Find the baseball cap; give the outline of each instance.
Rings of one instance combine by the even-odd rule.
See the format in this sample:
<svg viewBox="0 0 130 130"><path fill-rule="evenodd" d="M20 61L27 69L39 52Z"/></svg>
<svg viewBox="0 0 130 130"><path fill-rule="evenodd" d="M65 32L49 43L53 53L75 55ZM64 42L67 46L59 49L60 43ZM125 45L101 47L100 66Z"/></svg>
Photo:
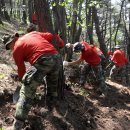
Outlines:
<svg viewBox="0 0 130 130"><path fill-rule="evenodd" d="M117 49L122 47L120 45L116 45L114 48Z"/></svg>
<svg viewBox="0 0 130 130"><path fill-rule="evenodd" d="M80 52L84 47L80 42L76 42L73 46L73 51L76 52Z"/></svg>

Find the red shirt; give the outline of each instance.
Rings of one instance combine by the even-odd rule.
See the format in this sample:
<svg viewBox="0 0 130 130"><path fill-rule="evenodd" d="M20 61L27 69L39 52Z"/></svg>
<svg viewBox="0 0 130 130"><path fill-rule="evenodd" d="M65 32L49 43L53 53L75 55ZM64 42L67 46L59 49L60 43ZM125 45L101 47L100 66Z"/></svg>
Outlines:
<svg viewBox="0 0 130 130"><path fill-rule="evenodd" d="M50 54L56 54L58 53L56 49L51 43L54 37L55 36L50 33L43 33L34 31L32 32L27 34L18 39L15 43L15 45L13 51L13 57L15 61L18 68L18 73L20 78L22 78L25 73L26 69L25 66L24 61L29 62L31 65L35 63L35 62L41 55L49 53ZM62 40L59 38L60 39L59 44L63 45L64 44L63 40Z"/></svg>
<svg viewBox="0 0 130 130"><path fill-rule="evenodd" d="M103 53L96 45L91 45L89 46L95 47L96 50L99 56L104 54Z"/></svg>
<svg viewBox="0 0 130 130"><path fill-rule="evenodd" d="M128 62L128 60L125 56L124 52L122 50L116 49L118 50L115 50L111 59L117 66L121 66L127 64Z"/></svg>
<svg viewBox="0 0 130 130"><path fill-rule="evenodd" d="M37 22L37 17L35 13L32 15L32 22L35 23Z"/></svg>
<svg viewBox="0 0 130 130"><path fill-rule="evenodd" d="M112 56L113 54L113 52L112 51L108 51L107 53L108 57Z"/></svg>
<svg viewBox="0 0 130 130"><path fill-rule="evenodd" d="M96 66L95 65L101 64L100 63L100 58L97 51L95 47L93 47L86 42L81 42L81 44L83 44L85 48L82 52L81 55L81 57L80 58L86 61L88 64Z"/></svg>

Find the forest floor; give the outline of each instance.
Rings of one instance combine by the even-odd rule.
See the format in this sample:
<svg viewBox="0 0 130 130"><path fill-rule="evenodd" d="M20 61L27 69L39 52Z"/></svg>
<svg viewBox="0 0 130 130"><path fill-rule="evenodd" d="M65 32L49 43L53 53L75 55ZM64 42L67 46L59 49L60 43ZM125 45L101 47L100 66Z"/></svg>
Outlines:
<svg viewBox="0 0 130 130"><path fill-rule="evenodd" d="M29 113L28 120L25 121L24 130L130 130L130 86L124 86L120 84L107 80L106 83L109 88L108 93L104 96L99 96L99 94L95 92L95 89L83 90L78 87L73 87L72 91L65 90L65 96L63 100L57 100L56 104L54 104L53 109L50 113L45 107L45 102L44 97L41 99L37 99L34 104ZM8 130L9 127L12 126L14 120L15 106L13 102L12 96L16 88L20 83L13 81L10 76L11 73L15 73L16 66L15 66L10 52L7 52L0 41L0 124L2 124L4 130ZM5 28L3 31L0 31L0 37L2 37L4 33L2 32L6 30ZM3 28L1 24L0 28ZM5 32L9 32L8 30Z"/></svg>

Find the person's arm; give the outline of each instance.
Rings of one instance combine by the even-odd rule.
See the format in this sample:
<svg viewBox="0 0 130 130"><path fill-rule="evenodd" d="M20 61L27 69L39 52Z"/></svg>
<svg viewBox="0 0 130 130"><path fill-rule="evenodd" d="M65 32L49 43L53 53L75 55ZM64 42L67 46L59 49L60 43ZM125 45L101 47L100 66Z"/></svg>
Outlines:
<svg viewBox="0 0 130 130"><path fill-rule="evenodd" d="M22 56L23 53L18 49L19 50L15 50L14 54L13 52L13 57L15 62L17 66L18 75L21 80L26 71L26 67L25 67L23 55Z"/></svg>
<svg viewBox="0 0 130 130"><path fill-rule="evenodd" d="M73 44L69 43L68 42L65 46L68 48L73 48Z"/></svg>
<svg viewBox="0 0 130 130"><path fill-rule="evenodd" d="M83 61L80 57L78 60L70 62L68 62L68 65L74 65L79 64Z"/></svg>
<svg viewBox="0 0 130 130"><path fill-rule="evenodd" d="M57 33L56 35L56 39L59 44L59 48L63 48L64 46L64 42Z"/></svg>

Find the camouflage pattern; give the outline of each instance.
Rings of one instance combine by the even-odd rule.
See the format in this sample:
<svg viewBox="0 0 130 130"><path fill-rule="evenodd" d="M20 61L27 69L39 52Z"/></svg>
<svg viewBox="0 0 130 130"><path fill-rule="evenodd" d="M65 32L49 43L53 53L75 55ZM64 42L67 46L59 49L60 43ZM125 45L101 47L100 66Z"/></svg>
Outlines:
<svg viewBox="0 0 130 130"><path fill-rule="evenodd" d="M11 130L22 130L23 124L24 126L24 122L16 119L13 127Z"/></svg>
<svg viewBox="0 0 130 130"><path fill-rule="evenodd" d="M16 107L16 111L15 116L17 120L24 121L27 117L29 111L34 98L35 98L35 94L37 87L43 83L43 79L46 75L47 89L47 94L51 95L52 96L57 96L57 91L58 77L60 65L60 57L57 53L56 55L45 55L41 56L31 68L27 71L22 80L23 82L22 89L21 87L20 93L20 97L17 103ZM19 130L21 129L16 129Z"/></svg>
<svg viewBox="0 0 130 130"><path fill-rule="evenodd" d="M113 66L110 71L110 76L109 76L111 80L116 80L114 81L119 80L123 83L124 84L126 84L127 76L126 65L122 66L118 67L120 66L113 65ZM119 79L119 78L120 78L121 79Z"/></svg>
<svg viewBox="0 0 130 130"><path fill-rule="evenodd" d="M92 66L88 64L87 64L82 67L84 68L81 68L81 73L80 84L82 85L86 84L84 83L88 81L86 81L87 77L87 76L90 72L91 70L93 72L94 78L101 88L103 91L105 87L106 87L103 75L102 68L101 64L100 64L96 66Z"/></svg>

